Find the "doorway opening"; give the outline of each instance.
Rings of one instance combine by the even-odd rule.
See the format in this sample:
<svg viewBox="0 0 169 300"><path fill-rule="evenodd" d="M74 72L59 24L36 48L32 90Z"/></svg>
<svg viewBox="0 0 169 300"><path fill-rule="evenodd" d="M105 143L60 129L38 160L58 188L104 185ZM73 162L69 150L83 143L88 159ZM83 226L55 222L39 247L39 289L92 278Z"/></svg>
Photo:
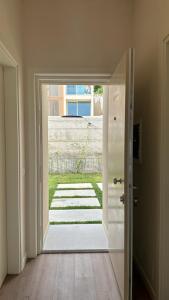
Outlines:
<svg viewBox="0 0 169 300"><path fill-rule="evenodd" d="M49 190L44 187L48 185L48 178L46 170L48 170L48 140L46 131L48 127L48 117L45 111L48 111L48 101L46 101L43 91L44 86L53 84L58 85L94 85L98 84L104 86L103 117L103 212L103 221L102 230L105 224L105 231L108 238L107 248L99 249L95 247L88 249L69 249L68 251L76 252L83 251L89 252L94 251L98 252L106 250L110 252L110 259L116 278L121 296L124 292L124 282L126 285L126 294L130 289L129 284L131 276L132 260L132 251L131 246L132 238L132 219L129 215L132 207L132 172L129 174L124 172L124 162L130 163L131 167L125 170L132 170L132 151L127 151L131 149L132 137L132 118L128 118L132 111L133 106L131 104L133 99L131 94L133 89L127 86L133 82L131 77L134 72L131 72L132 64L132 50L122 59L114 74L102 76L96 75L54 75L37 75L35 77L35 83L37 99L36 98L37 108L37 158L37 163L40 167L37 169L38 191L38 247L39 253L46 252L62 252L68 250L60 249L44 249L45 232L41 229L45 219L43 202L48 191ZM125 143L126 132L130 138L130 145ZM67 236L73 240L75 236L71 233ZM124 191L125 191L127 199L131 200L125 202ZM71 117L72 121L80 116ZM127 119L125 117L126 108L128 108L127 113ZM88 225L102 225L100 224L85 224ZM126 127L126 120L130 120ZM89 237L89 230L85 236ZM125 152L124 145L128 146ZM70 116L62 118L63 119L70 118ZM126 175L126 181L123 180ZM77 106L75 111L78 112ZM57 238L60 235L56 234ZM80 236L83 239L82 233Z"/></svg>
<svg viewBox="0 0 169 300"><path fill-rule="evenodd" d="M108 247L107 238L104 230L103 221L103 182L102 178L103 166L103 85L69 84L65 85L61 84L42 84L42 119L43 151L43 247L43 252L60 251L107 251Z"/></svg>

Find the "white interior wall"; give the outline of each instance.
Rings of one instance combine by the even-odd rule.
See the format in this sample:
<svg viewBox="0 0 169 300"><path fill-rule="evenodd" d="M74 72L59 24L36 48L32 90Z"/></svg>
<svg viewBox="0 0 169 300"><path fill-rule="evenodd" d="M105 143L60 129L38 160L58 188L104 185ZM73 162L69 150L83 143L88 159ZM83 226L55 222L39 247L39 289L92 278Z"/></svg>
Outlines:
<svg viewBox="0 0 169 300"><path fill-rule="evenodd" d="M156 299L159 288L159 251L160 195L160 119L162 96L162 86L163 82L162 75L163 51L163 40L169 33L169 20L168 16L169 8L169 1L161 0L156 1L152 0L148 1L144 0L134 0L134 18L133 22L134 38L134 46L136 49L136 73L135 96L135 120L142 120L142 163L135 165L135 184L139 189L139 195L140 201L139 205L134 212L134 226L135 230L134 239L134 250L135 256L143 272L152 295ZM161 299L168 299L168 295L164 294ZM167 291L167 285L164 286L163 292ZM165 264L169 263L166 260Z"/></svg>
<svg viewBox="0 0 169 300"><path fill-rule="evenodd" d="M94 70L101 73L110 71L129 43L131 7L131 1L105 0L107 1L99 0L87 1L79 0L73 0L70 2L66 0L60 1L50 1L50 5L46 0L30 0L24 2L25 12L24 16L25 40L25 59L27 64L27 68L43 72L47 71L62 72L69 72L73 73L78 71L78 73Z"/></svg>
<svg viewBox="0 0 169 300"><path fill-rule="evenodd" d="M23 259L21 263L25 264L24 263L26 254L25 228L25 167L24 144L24 125L23 102L23 88L22 83L23 79L22 72L22 16L22 0L0 0L0 40L4 45L9 52L18 63L19 71L18 75L19 95L19 101L20 117L19 121L20 131L20 141L21 139L20 150L21 158L20 163L21 183L20 187L21 191L21 208L20 206L21 214L21 219L22 223L21 230L21 255ZM3 256L3 252L0 251L0 259L5 261L5 257Z"/></svg>

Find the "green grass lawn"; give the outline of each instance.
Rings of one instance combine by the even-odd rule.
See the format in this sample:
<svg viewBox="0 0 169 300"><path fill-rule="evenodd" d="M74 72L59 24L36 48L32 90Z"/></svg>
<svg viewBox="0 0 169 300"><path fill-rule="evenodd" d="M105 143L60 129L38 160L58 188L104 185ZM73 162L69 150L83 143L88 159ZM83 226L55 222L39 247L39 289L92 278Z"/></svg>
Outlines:
<svg viewBox="0 0 169 300"><path fill-rule="evenodd" d="M48 185L49 189L49 209L51 205L51 204L55 191L57 187L57 184L62 183L91 183L96 193L96 195L101 205L101 209L102 207L102 192L99 188L96 183L102 182L102 175L97 173L87 174L75 173L77 174L65 174L49 175Z"/></svg>

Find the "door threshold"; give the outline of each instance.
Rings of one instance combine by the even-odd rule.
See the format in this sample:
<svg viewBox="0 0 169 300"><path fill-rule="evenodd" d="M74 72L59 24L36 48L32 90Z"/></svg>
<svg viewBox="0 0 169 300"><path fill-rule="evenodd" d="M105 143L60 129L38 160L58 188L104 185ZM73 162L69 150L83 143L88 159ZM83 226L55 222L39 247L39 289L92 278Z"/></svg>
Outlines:
<svg viewBox="0 0 169 300"><path fill-rule="evenodd" d="M41 254L66 254L73 253L71 254L76 253L107 253L109 252L108 249L79 249L79 250L74 249L72 250L42 250Z"/></svg>

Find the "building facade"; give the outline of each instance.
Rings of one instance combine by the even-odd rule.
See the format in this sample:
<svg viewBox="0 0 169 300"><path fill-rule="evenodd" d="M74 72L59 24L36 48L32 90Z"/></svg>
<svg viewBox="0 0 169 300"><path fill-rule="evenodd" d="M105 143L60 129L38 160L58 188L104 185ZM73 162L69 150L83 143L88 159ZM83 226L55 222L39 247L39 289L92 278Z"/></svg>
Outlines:
<svg viewBox="0 0 169 300"><path fill-rule="evenodd" d="M90 85L47 85L48 108L48 112L49 116L80 116L78 117L85 116L96 116L103 115L103 95L98 95L94 93L94 86Z"/></svg>

